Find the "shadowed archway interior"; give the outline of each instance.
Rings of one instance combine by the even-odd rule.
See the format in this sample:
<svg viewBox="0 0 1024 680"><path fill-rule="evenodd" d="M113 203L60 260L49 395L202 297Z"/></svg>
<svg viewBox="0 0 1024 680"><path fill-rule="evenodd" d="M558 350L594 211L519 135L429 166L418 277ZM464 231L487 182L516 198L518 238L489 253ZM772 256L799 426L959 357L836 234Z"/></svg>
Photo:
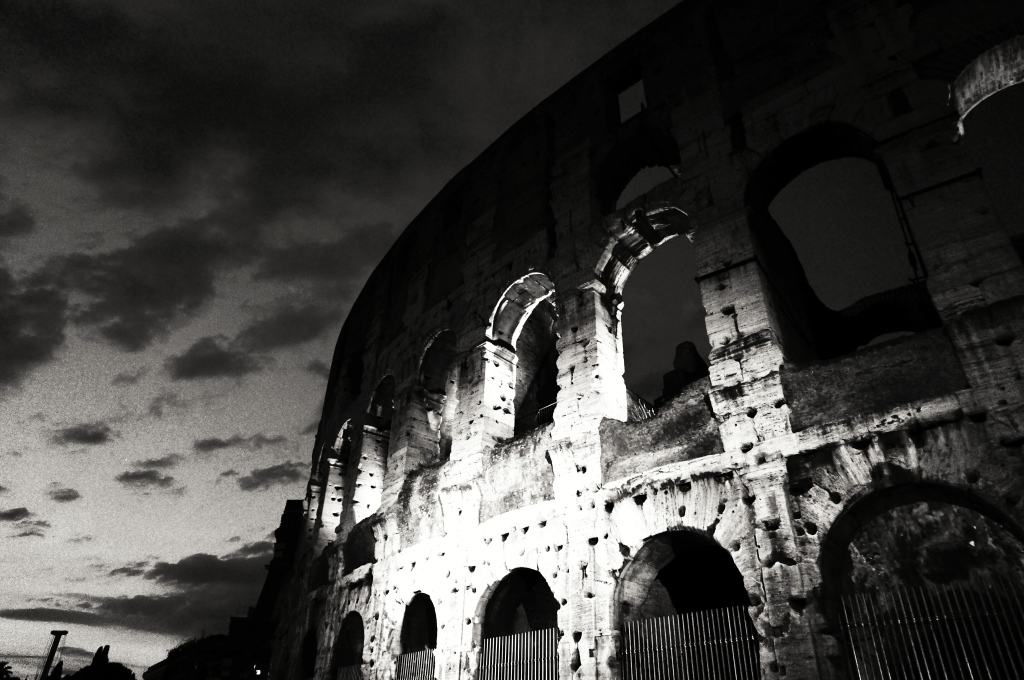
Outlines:
<svg viewBox="0 0 1024 680"><path fill-rule="evenodd" d="M518 568L513 570L498 583L486 606L483 629L483 638L488 638L546 629L556 627L559 605L543 576L533 569Z"/></svg>

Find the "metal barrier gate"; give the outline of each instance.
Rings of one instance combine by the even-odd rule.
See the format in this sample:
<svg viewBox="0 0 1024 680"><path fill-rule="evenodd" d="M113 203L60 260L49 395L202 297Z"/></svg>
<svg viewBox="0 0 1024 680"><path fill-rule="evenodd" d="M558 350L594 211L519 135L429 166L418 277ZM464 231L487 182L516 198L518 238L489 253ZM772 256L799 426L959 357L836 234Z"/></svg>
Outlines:
<svg viewBox="0 0 1024 680"><path fill-rule="evenodd" d="M759 648L755 632L745 606L728 607L630 622L626 623L623 632L623 680L756 680L760 678Z"/></svg>
<svg viewBox="0 0 1024 680"><path fill-rule="evenodd" d="M434 680L435 660L433 650L429 648L421 651L402 654L398 656L396 680Z"/></svg>
<svg viewBox="0 0 1024 680"><path fill-rule="evenodd" d="M1024 677L1024 597L1019 586L1000 580L998 588L989 583L964 587L957 585L919 589L896 589L883 593L847 595L842 598L842 624L846 645L850 677L862 680L881 678L888 680L930 679L955 680L991 680Z"/></svg>
<svg viewBox="0 0 1024 680"><path fill-rule="evenodd" d="M484 639L480 656L478 680L558 680L557 627L541 630Z"/></svg>

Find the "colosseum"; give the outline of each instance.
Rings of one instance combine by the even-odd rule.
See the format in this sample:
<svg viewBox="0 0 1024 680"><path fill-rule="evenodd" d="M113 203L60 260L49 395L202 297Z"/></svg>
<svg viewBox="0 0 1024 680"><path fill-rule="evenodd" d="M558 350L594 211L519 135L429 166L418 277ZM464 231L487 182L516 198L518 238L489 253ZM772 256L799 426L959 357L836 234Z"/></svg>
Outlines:
<svg viewBox="0 0 1024 680"><path fill-rule="evenodd" d="M608 53L529 112L449 182L402 234L367 281L336 344L304 500L286 506L265 591L276 622L267 673L276 680L563 678L1024 678L1024 391L1024 234L1020 122L1023 118L1024 4L995 0L810 0L798 3L686 0ZM773 205L805 173L848 162L866 174L885 215L851 235L830 228L794 230ZM630 390L630 328L665 325L689 305L703 322L695 337L680 337L655 395ZM688 251L696 269L677 290L662 291L652 319L632 319L629 280L656 250L669 243ZM857 299L835 303L836 286Z"/></svg>

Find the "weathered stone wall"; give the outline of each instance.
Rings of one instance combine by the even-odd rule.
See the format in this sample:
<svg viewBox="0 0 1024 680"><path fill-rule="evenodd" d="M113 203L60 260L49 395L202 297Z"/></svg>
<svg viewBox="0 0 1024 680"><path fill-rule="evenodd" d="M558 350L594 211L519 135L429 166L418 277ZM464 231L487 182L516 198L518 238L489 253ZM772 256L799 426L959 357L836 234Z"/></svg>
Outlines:
<svg viewBox="0 0 1024 680"><path fill-rule="evenodd" d="M663 537L690 531L722 546L738 571L765 678L844 677L835 608L842 587L879 582L871 573L919 568L897 553L893 532L922 527L919 546L965 539L964 512L985 518L977 540L1002 555L1001 573L1019 573L1024 521L1024 393L1024 269L1001 216L991 210L983 174L956 140L957 115L946 100L947 87L988 42L1001 42L1010 10L1005 3L859 1L783 4L686 1L611 52L528 114L448 184L412 223L368 280L338 339L306 499L306 537L279 603L272 673L283 680L330 676L342 619L353 611L363 620L363 677L394 678L406 605L419 593L429 596L436 613L436 678L475 678L488 600L512 569L531 569L543 577L557 602L559 674L561 678L619 678L624 617L666 612L646 556ZM886 291L838 312L821 305L766 206L786 183L817 163L850 155L874 162L893 199L922 277L912 291ZM690 385L649 420L627 423L619 296L642 258L673 236L693 241L710 350L709 376ZM516 436L517 347L491 331L497 304L528 274L541 272L555 315L558 388L553 422ZM441 331L451 331L455 353L444 403L424 386L423 358ZM642 166L667 165L674 176L615 213L617 195ZM394 419L386 436L374 419L372 394L383 377L394 377ZM627 121L620 120L616 95L641 77L648 107ZM437 450L438 413L451 440L450 459ZM351 431L349 454L331 452L344 422ZM895 329L912 335L874 345L864 343ZM524 370L537 364L535 347L522 347ZM326 559L327 583L313 577Z"/></svg>

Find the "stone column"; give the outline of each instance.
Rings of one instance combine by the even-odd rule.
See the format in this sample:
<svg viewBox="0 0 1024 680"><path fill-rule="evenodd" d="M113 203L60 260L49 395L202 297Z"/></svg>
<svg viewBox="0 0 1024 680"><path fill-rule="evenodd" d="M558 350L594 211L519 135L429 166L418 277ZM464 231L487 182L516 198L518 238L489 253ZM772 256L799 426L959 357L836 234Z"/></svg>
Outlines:
<svg viewBox="0 0 1024 680"><path fill-rule="evenodd" d="M471 350L462 362L459 377L459 406L453 426L453 438L451 454L451 462L468 463L470 468L474 467L472 461L478 462L482 451L492 447L497 443L514 435L514 419L513 402L515 395L515 374L517 359L513 350L490 340L486 340Z"/></svg>
<svg viewBox="0 0 1024 680"><path fill-rule="evenodd" d="M627 420L627 400L623 372L617 308L610 308L604 298L604 285L595 281L585 287L560 296L558 302L563 317L559 320L558 355L558 393L554 416L554 438L577 438L583 430L595 430L603 417L623 421Z"/></svg>
<svg viewBox="0 0 1024 680"><path fill-rule="evenodd" d="M336 456L329 455L327 459L327 466L326 483L322 491L322 498L320 515L318 547L335 542L337 528L341 520L341 515L344 505L344 476L340 459Z"/></svg>
<svg viewBox="0 0 1024 680"><path fill-rule="evenodd" d="M368 425L364 425L361 446L352 499L351 508L354 524L359 522L376 511L380 507L388 463L390 432Z"/></svg>

